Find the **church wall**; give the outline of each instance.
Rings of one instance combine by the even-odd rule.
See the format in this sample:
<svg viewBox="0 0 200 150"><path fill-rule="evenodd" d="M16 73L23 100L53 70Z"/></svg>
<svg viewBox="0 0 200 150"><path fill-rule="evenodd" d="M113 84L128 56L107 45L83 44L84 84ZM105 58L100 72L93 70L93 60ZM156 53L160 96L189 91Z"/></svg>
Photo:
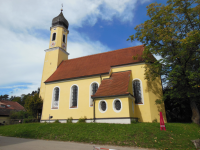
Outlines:
<svg viewBox="0 0 200 150"><path fill-rule="evenodd" d="M45 93L45 86L44 82L50 77L57 68L57 66L59 50L57 49L58 50L51 51L47 51L45 55L45 57L43 69L42 79L41 82L40 95L42 98L42 99L46 98L44 97Z"/></svg>
<svg viewBox="0 0 200 150"><path fill-rule="evenodd" d="M62 36L63 38L63 34L65 34L66 40L65 39L66 42L65 47L67 47L67 37L68 31L62 27L60 26L56 26L58 27L53 27L51 30L51 34L50 39L49 48L56 47L62 47L63 49L62 43L63 45ZM52 47L52 39L53 33L56 33L56 40L54 41L55 43L54 47L53 45ZM64 32L65 31L67 32Z"/></svg>
<svg viewBox="0 0 200 150"><path fill-rule="evenodd" d="M150 107L151 107L151 103L155 103L155 101L156 99L151 98L151 100L148 98L150 98L148 90L147 81L146 79L145 81L144 71L145 71L143 67L144 67L145 64L143 63L139 63L137 64L128 65L124 66L114 67L112 68L112 72L118 72L122 71L131 70L132 71L130 81L129 88L130 89L128 89L130 93L134 93L132 91L132 86L130 86L130 84L132 85L132 81L135 79L140 79L141 83L142 81L143 97L143 104L135 104L134 117L138 117L139 118L139 122L152 122L152 113Z"/></svg>
<svg viewBox="0 0 200 150"><path fill-rule="evenodd" d="M95 118L117 118L130 117L129 110L129 101L128 96L124 97L126 96L121 97L122 96L118 97L112 97L108 98L110 97L104 98L96 98L95 101ZM113 108L113 102L116 98L117 99L121 100L121 105L122 103L121 107L122 105L120 112L115 112ZM105 112L101 112L99 109L100 103L100 101L104 100L105 100L107 104L107 110Z"/></svg>
<svg viewBox="0 0 200 150"><path fill-rule="evenodd" d="M164 103L160 104L155 104L155 100L157 99L161 99L163 94L162 91L161 81L160 78L157 78L157 79L153 81L155 82L147 82L149 89L149 97L150 101L153 101L150 104L151 113L152 119L152 121L156 119L157 119L158 122L160 122L160 112L162 112L164 121L165 121L166 124L167 121L166 116Z"/></svg>
<svg viewBox="0 0 200 150"><path fill-rule="evenodd" d="M76 80L67 80L64 82L60 82L48 84L46 84L45 95L45 100L43 105L43 109L42 120L48 120L49 114L52 116L53 116L53 120L58 119L66 119L70 117L72 117L74 119L78 119L85 116L88 118L86 119L92 119L93 117L93 107L90 107L89 105L90 93L90 87L91 83L95 81L100 85L101 79L100 81L100 76L94 76L96 77L84 78L80 78ZM72 86L72 85L76 84L78 87L78 107L76 108L69 108L70 100L70 90ZM52 99L54 86L55 88L57 85L60 89L59 108L57 109L51 109Z"/></svg>

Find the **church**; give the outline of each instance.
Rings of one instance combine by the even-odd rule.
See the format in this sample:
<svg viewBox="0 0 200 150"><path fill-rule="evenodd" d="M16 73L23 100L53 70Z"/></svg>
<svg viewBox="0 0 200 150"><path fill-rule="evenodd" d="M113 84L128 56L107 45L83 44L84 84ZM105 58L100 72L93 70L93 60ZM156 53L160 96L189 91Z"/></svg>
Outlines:
<svg viewBox="0 0 200 150"><path fill-rule="evenodd" d="M69 32L68 30L69 24L63 15L62 10L60 14L52 20L52 25L50 28L51 33L50 36L49 49L45 49L45 56L40 91L40 95L43 100L43 105L41 122L49 121L49 117L52 116L50 121L53 122L58 119L60 123L65 123L67 119L72 117L72 122L75 123L81 118L85 117L87 122L110 123L130 124L132 121L147 122L159 121L160 117L158 113L162 112L166 123L166 117L164 104L155 104L156 99L159 99L162 95L162 90L161 79L159 78L152 82L145 80L145 62L141 56L144 50L144 45L120 49L102 53L76 58L72 59L68 59L69 54L67 51L67 39ZM138 56L138 59L133 59L133 56Z"/></svg>

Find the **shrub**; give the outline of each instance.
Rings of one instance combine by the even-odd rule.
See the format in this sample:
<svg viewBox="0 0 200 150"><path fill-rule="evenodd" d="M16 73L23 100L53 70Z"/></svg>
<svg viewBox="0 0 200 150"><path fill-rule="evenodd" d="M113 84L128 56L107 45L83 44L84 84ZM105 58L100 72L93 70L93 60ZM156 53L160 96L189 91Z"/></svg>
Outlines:
<svg viewBox="0 0 200 150"><path fill-rule="evenodd" d="M55 121L54 123L60 123L58 119L56 120Z"/></svg>
<svg viewBox="0 0 200 150"><path fill-rule="evenodd" d="M87 118L86 117L85 115L83 119L82 116L80 119L79 117L78 123L85 123Z"/></svg>
<svg viewBox="0 0 200 150"><path fill-rule="evenodd" d="M155 119L151 122L153 123L157 123L157 119Z"/></svg>
<svg viewBox="0 0 200 150"><path fill-rule="evenodd" d="M138 123L138 120L140 119L136 118L135 119L131 119L131 123Z"/></svg>
<svg viewBox="0 0 200 150"><path fill-rule="evenodd" d="M28 117L29 115L29 113L25 111L14 111L14 110L10 112L10 118L13 119L24 119Z"/></svg>
<svg viewBox="0 0 200 150"><path fill-rule="evenodd" d="M73 118L71 117L67 119L67 123L72 123Z"/></svg>

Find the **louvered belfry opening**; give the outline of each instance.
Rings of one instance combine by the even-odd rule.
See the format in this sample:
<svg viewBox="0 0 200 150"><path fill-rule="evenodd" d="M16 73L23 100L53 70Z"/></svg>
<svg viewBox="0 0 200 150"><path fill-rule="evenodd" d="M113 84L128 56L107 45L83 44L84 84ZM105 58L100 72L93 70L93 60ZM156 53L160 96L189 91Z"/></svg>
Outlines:
<svg viewBox="0 0 200 150"><path fill-rule="evenodd" d="M133 85L133 91L135 99L135 103L142 103L141 92L141 88L140 81L138 80L134 80Z"/></svg>
<svg viewBox="0 0 200 150"><path fill-rule="evenodd" d="M63 35L63 41L65 44L65 35Z"/></svg>
<svg viewBox="0 0 200 150"><path fill-rule="evenodd" d="M75 84L72 88L72 107L77 107L77 103L78 93L78 88Z"/></svg>
<svg viewBox="0 0 200 150"><path fill-rule="evenodd" d="M98 84L97 83L93 83L92 86L92 94L93 96L96 92L98 88Z"/></svg>
<svg viewBox="0 0 200 150"><path fill-rule="evenodd" d="M115 103L115 108L116 110L120 110L121 108L121 102L118 100L116 100Z"/></svg>
<svg viewBox="0 0 200 150"><path fill-rule="evenodd" d="M59 88L57 87L55 88L54 89L54 94L53 107L58 107L59 95Z"/></svg>
<svg viewBox="0 0 200 150"><path fill-rule="evenodd" d="M53 41L55 41L56 37L56 33L53 33L52 40Z"/></svg>

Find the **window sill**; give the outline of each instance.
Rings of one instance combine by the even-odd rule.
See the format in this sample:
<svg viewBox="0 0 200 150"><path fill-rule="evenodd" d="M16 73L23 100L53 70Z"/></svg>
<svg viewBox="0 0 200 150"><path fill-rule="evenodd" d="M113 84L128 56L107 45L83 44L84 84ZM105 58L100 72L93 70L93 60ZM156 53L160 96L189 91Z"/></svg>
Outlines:
<svg viewBox="0 0 200 150"><path fill-rule="evenodd" d="M53 109L58 109L58 107L52 107L54 108L50 108Z"/></svg>
<svg viewBox="0 0 200 150"><path fill-rule="evenodd" d="M144 104L141 102L137 103L134 104Z"/></svg>
<svg viewBox="0 0 200 150"><path fill-rule="evenodd" d="M77 108L77 106L71 106L73 107L69 107L72 108Z"/></svg>
<svg viewBox="0 0 200 150"><path fill-rule="evenodd" d="M90 105L90 107L93 107L93 105Z"/></svg>

